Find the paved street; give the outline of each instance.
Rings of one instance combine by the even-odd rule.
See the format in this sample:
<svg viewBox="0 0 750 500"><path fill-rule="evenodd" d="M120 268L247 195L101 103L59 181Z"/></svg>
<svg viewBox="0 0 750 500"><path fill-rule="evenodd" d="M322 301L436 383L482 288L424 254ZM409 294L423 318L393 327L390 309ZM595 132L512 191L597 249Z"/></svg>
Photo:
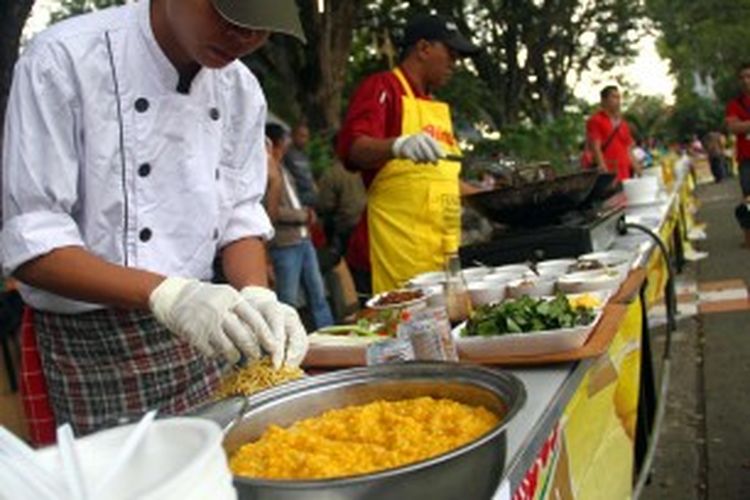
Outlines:
<svg viewBox="0 0 750 500"><path fill-rule="evenodd" d="M712 294L717 288L734 289L718 293L724 301L698 306L698 314L681 320L673 341L671 383L666 416L651 482L642 497L648 499L750 499L750 399L748 389L750 382L750 312L747 298L737 300L737 290L744 294L750 278L750 251L740 247L742 236L732 213L741 195L735 180L723 184L699 186L697 193L702 205L696 219L707 224L707 239L696 244L697 249L709 252L709 258L688 265L680 281L684 283L697 283L697 294L704 297ZM663 331L657 330L654 351L658 364L663 346ZM690 309L683 296L679 307L683 312Z"/></svg>

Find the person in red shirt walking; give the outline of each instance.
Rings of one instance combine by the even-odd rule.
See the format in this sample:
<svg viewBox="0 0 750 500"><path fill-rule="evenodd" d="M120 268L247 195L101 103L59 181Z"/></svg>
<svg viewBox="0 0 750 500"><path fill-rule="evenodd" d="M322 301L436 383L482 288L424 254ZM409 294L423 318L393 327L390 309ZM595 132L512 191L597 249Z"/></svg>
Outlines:
<svg viewBox="0 0 750 500"><path fill-rule="evenodd" d="M737 74L741 91L739 95L730 101L726 106L725 119L728 131L736 136L736 157L739 168L739 176L742 193L745 198L744 202L737 207L738 220L745 234L745 247L750 248L750 226L747 215L740 217L740 213L747 214L747 207L750 202L750 61L739 66Z"/></svg>
<svg viewBox="0 0 750 500"><path fill-rule="evenodd" d="M602 172L611 172L616 174L619 181L631 178L635 174L640 175L642 168L641 164L633 154L634 142L628 125L621 114L621 98L619 90L616 86L607 86L601 92L601 109L590 117L586 125L586 150L584 154L583 163L584 168L596 168Z"/></svg>
<svg viewBox="0 0 750 500"><path fill-rule="evenodd" d="M740 183L744 197L750 196L750 62L740 66L737 73L741 90L740 94L731 100L726 106L725 119L728 131L736 136L736 156L739 167Z"/></svg>

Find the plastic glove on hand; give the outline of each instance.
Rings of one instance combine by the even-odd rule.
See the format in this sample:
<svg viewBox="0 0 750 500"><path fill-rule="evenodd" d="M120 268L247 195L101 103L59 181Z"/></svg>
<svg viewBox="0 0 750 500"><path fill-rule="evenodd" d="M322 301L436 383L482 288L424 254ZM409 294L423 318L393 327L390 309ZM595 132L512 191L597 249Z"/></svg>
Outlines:
<svg viewBox="0 0 750 500"><path fill-rule="evenodd" d="M252 310L240 294L232 286L203 283L196 279L175 278L165 279L151 294L149 302L151 310L157 320L174 334L193 346L206 356L212 358L223 356L232 364L238 362L242 354L250 360L260 359L262 347L269 351L278 348L270 330L257 312ZM240 317L252 317L254 312L258 320L253 324L240 320Z"/></svg>
<svg viewBox="0 0 750 500"><path fill-rule="evenodd" d="M274 367L279 368L283 364L294 367L298 367L306 355L309 343L306 331L296 310L289 305L279 302L275 293L268 289L260 287L250 286L242 289L241 295L254 310L258 311L267 324L279 347L273 351L266 349L271 357ZM241 313L239 318L244 319Z"/></svg>
<svg viewBox="0 0 750 500"><path fill-rule="evenodd" d="M394 141L392 151L395 158L407 159L417 163L437 163L440 159L445 157L445 153L439 143L432 137L426 133L422 132L417 134L401 136Z"/></svg>

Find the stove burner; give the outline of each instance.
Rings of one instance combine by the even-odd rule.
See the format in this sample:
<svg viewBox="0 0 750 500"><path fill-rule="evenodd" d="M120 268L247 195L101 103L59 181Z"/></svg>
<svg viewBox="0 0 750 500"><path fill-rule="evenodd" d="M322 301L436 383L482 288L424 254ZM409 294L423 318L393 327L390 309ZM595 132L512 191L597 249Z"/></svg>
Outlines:
<svg viewBox="0 0 750 500"><path fill-rule="evenodd" d="M517 262L573 257L586 253L608 249L616 238L618 221L624 216L625 198L619 195L585 209L569 211L558 217L555 223L538 227L514 227L502 226L495 229L488 241L462 247L460 253L462 264L468 267L477 261L490 265L500 265Z"/></svg>

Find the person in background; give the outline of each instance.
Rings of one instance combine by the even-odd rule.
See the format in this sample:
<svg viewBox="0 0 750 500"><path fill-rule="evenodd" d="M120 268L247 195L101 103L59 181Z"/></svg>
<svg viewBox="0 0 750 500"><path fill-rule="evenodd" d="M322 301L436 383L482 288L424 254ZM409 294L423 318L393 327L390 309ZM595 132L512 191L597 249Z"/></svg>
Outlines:
<svg viewBox="0 0 750 500"><path fill-rule="evenodd" d="M729 176L729 169L722 142L722 134L715 131L707 133L704 139L704 148L708 157L711 172L716 183L720 183L724 179Z"/></svg>
<svg viewBox="0 0 750 500"><path fill-rule="evenodd" d="M640 175L642 171L642 165L633 155L634 142L628 125L621 113L621 98L619 90L616 86L606 86L600 93L600 109L588 119L586 126L586 149L582 161L584 168L595 168L602 172L608 172L615 173L619 181L631 178L634 175Z"/></svg>
<svg viewBox="0 0 750 500"><path fill-rule="evenodd" d="M283 159L283 163L287 172L291 174L296 184L300 203L312 211L317 205L318 194L309 158L306 151L310 137L310 132L308 126L304 123L299 123L293 127L291 135L292 142Z"/></svg>
<svg viewBox="0 0 750 500"><path fill-rule="evenodd" d="M750 197L750 61L739 66L737 74L740 89L740 93L726 104L725 120L728 131L736 136L736 145L735 152L738 165L740 186L744 197Z"/></svg>
<svg viewBox="0 0 750 500"><path fill-rule="evenodd" d="M350 238L365 209L367 201L367 193L360 175L346 170L339 160L335 160L330 168L323 173L319 180L318 207L318 212L322 219L326 232L326 236L333 252L339 256L344 256Z"/></svg>
<svg viewBox="0 0 750 500"><path fill-rule="evenodd" d="M653 157L651 152L647 149L645 144L642 139L636 139L634 148L633 149L633 157L643 168L647 168L653 166Z"/></svg>
<svg viewBox="0 0 750 500"><path fill-rule="evenodd" d="M740 91L738 95L727 103L725 114L725 121L728 131L735 136L735 153L737 162L740 185L744 199L737 207L735 214L739 224L744 233L743 247L750 249L750 212L747 208L750 204L750 62L745 62L738 67L737 74Z"/></svg>
<svg viewBox="0 0 750 500"><path fill-rule="evenodd" d="M352 238L352 249L358 250L356 270L372 267L372 290L377 293L397 288L418 273L442 269L445 254L457 251L460 240L461 195L479 190L460 181L461 162L447 160L445 155L460 155L460 149L454 133L449 104L434 100L431 94L450 80L460 59L476 53L479 49L462 35L453 21L440 16L419 15L409 21L401 45L401 59L397 68L370 76L362 82L354 94L339 136L337 153L347 169L361 172L368 191L367 210ZM347 255L347 263L355 259L355 255Z"/></svg>
<svg viewBox="0 0 750 500"><path fill-rule="evenodd" d="M308 226L310 222L310 210L302 205L297 192L294 179L283 164L283 159L289 147L289 134L280 124L266 124L266 137L271 141L269 168L276 171L269 173L269 191L266 196L267 201L277 200L278 206L267 206L267 211L275 216L272 220L276 233L270 244L270 254L274 271L276 293L281 301L296 307L301 286L304 290L316 329L334 324L332 314L325 296L325 291L316 253L310 238Z"/></svg>

